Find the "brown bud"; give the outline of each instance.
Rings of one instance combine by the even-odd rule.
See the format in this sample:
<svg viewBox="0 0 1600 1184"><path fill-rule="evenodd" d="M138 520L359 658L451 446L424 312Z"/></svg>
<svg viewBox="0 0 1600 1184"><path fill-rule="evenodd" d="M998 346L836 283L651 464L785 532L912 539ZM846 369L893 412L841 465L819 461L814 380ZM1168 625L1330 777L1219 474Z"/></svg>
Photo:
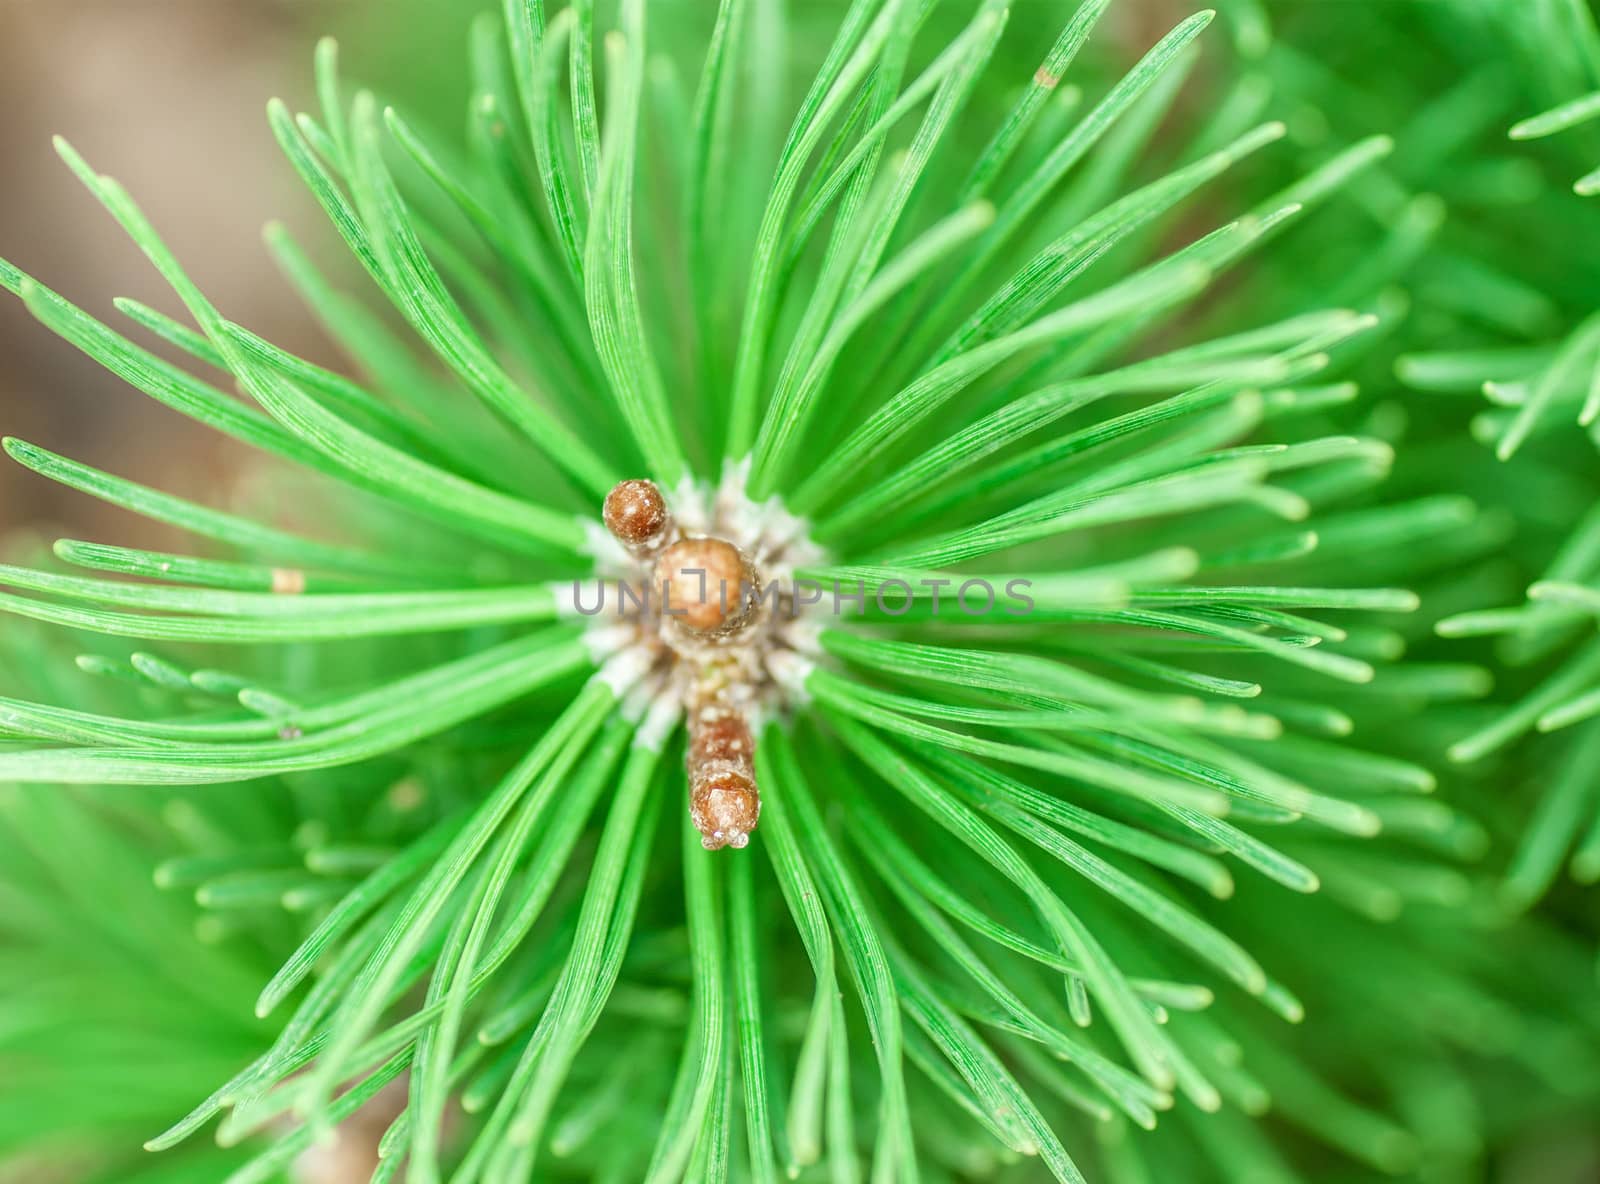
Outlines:
<svg viewBox="0 0 1600 1184"><path fill-rule="evenodd" d="M708 850L716 850L728 846L743 848L748 844L750 834L757 825L760 809L759 797L753 778L740 771L725 771L704 777L694 777L691 789L691 820L703 837L702 844Z"/></svg>
<svg viewBox="0 0 1600 1184"><path fill-rule="evenodd" d="M734 712L719 712L711 718L696 722L691 729L689 760L691 769L707 768L714 762L723 762L741 767L749 771L754 753L754 741L748 725L742 715Z"/></svg>
<svg viewBox="0 0 1600 1184"><path fill-rule="evenodd" d="M744 623L753 609L756 576L737 547L721 539L691 538L672 544L658 559L654 573L662 595L662 614L695 634L727 633Z"/></svg>
<svg viewBox="0 0 1600 1184"><path fill-rule="evenodd" d="M658 487L651 481L639 479L621 481L606 496L603 508L604 523L611 534L632 551L647 550L663 539L670 525L671 517L665 500Z"/></svg>

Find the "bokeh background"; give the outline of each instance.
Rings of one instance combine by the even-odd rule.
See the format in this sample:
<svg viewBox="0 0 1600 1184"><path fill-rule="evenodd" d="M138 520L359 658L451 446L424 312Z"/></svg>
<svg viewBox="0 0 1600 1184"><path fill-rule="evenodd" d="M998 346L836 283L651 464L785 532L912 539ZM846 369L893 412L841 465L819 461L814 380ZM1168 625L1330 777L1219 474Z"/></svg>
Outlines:
<svg viewBox="0 0 1600 1184"><path fill-rule="evenodd" d="M494 0L0 0L0 253L96 315L116 324L113 297L130 296L176 316L182 309L137 250L54 154L50 137L63 134L94 166L125 183L206 292L236 321L301 356L337 366L339 359L279 276L260 239L262 225L280 219L334 272L346 257L279 153L266 124L264 102L274 94L303 107L310 100L312 44L324 32L340 37L348 76L396 101L418 125L459 123L470 22ZM228 441L133 391L35 323L18 302L0 298L0 430L157 488L225 508L250 475L250 461ZM157 549L182 549L168 530L0 462L0 540L22 530L47 539L62 535ZM1268 5L1280 37L1359 84L1368 23L1393 31L1400 11L1425 31L1436 8L1429 0L1279 0ZM1600 1132L1580 1119L1561 1122L1503 1153L1495 1180L1515 1184L1594 1184L1600 1180ZM1093 50L1124 65L1198 4L1186 0L1119 0ZM1449 39L1417 40L1417 69L1439 75L1441 88L1466 73L1449 60ZM1053 30L1073 0L1015 0L1013 22ZM1391 114L1379 99L1370 111L1341 111L1337 142L1390 127L1362 125ZM710 17L713 0L652 0L652 6L681 9L684 37ZM1567 500L1544 497L1557 519L1541 523L1537 505L1519 508L1521 521L1560 534L1571 526ZM1295 110L1290 150L1317 153L1313 111ZM832 22L839 0L791 0L795 12ZM1486 227L1515 223L1515 193L1508 208L1467 213ZM1557 906L1574 916L1593 907L1591 894ZM1493 462L1473 448L1486 474ZM1520 0L1483 0L1486 9ZM1374 95L1389 81L1372 77Z"/></svg>
<svg viewBox="0 0 1600 1184"><path fill-rule="evenodd" d="M263 112L268 96L302 100L310 87L312 45L324 32L358 48L361 78L388 92L449 101L455 112L470 20L484 5L448 0L0 0L0 253L96 315L114 322L113 297L130 296L174 315L182 311L143 257L55 155L51 137L63 135L99 169L127 185L203 286L237 321L305 356L330 362L330 348L275 271L259 235L268 220L284 221L310 246L328 242L324 225L277 150ZM240 454L216 434L147 400L36 324L16 301L0 306L0 430L172 492L222 504L243 472ZM173 541L164 528L68 491L8 463L0 466L0 537L22 528L159 547Z"/></svg>

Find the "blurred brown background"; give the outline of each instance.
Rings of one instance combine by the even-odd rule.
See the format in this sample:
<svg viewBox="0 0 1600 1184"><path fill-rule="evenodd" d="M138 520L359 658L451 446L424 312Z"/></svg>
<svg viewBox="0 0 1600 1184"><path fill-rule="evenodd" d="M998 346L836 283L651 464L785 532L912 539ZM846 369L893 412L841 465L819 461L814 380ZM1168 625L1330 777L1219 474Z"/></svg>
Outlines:
<svg viewBox="0 0 1600 1184"><path fill-rule="evenodd" d="M311 51L319 34L332 31L347 47L347 69L394 95L455 86L466 54L466 23L484 5L463 0L0 0L0 256L144 345L151 340L112 308L112 297L131 296L176 316L182 309L140 253L56 156L50 137L64 135L96 169L122 181L206 292L229 316L298 353L326 361L329 349L279 276L260 239L260 228L268 220L284 220L304 243L327 243L322 219L276 148L263 111L273 94L305 107L311 94ZM0 434L16 436L165 490L222 504L241 460L226 441L127 387L40 326L14 298L0 292ZM167 546L177 541L161 528L45 481L7 460L0 464L0 537L21 528L138 545Z"/></svg>

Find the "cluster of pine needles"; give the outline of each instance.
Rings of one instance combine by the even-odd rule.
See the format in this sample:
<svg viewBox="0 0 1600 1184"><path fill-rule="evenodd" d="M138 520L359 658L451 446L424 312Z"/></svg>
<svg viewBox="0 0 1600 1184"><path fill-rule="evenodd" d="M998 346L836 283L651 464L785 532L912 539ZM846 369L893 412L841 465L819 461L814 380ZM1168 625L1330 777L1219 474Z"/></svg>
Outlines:
<svg viewBox="0 0 1600 1184"><path fill-rule="evenodd" d="M316 110L269 106L271 130L335 233L309 246L273 225L266 247L344 359L335 369L275 347L206 299L129 192L60 142L59 153L167 282L184 319L126 300L104 322L1 259L0 282L40 324L147 396L261 454L263 477L224 511L8 438L10 460L192 539L182 555L85 540L9 541L0 602L0 1178L65 1184L702 1183L1480 1181L1579 1182L1600 1168L1600 1022L1593 895L1600 872L1600 316L1594 298L1600 39L1584 0L1285 6L1236 0L1151 31L1145 0L727 0L681 3L508 0L473 26L464 132L432 134L458 113L394 108L345 81L331 40L315 54ZM682 736L660 691L603 657L600 627L561 608L573 581L594 575L600 499L634 476L673 490L725 482L797 519L820 557L797 574L862 595L808 615L809 656L757 742L763 813L748 849L707 853L686 812ZM953 612L936 581L1028 582L1031 612Z"/></svg>

